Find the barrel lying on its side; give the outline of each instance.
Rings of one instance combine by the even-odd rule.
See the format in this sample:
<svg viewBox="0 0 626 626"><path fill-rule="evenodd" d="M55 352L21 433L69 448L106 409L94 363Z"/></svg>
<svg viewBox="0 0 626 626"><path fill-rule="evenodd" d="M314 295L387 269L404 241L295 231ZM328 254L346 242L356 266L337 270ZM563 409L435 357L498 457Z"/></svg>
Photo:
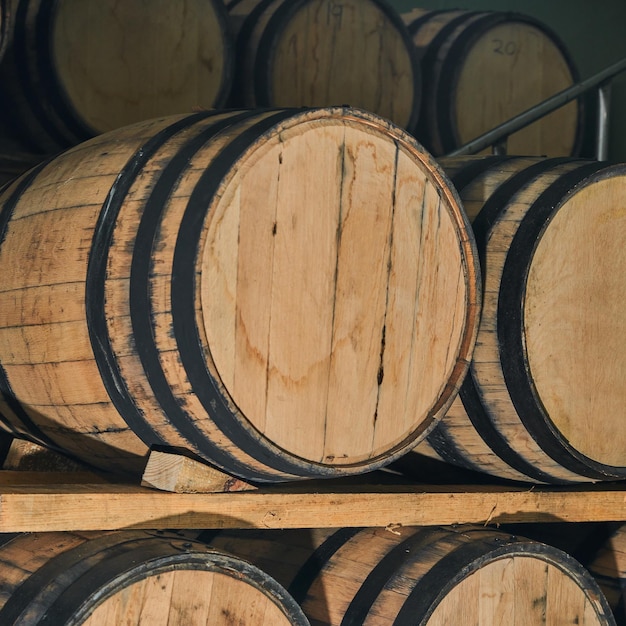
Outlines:
<svg viewBox="0 0 626 626"><path fill-rule="evenodd" d="M246 561L208 548L204 544L166 533L141 531L100 533L65 533L59 532L7 535L0 538L0 558L3 562L0 580L0 622L5 626L29 625L102 626L124 625L177 626L220 624L253 624L261 626L306 626L308 622L301 609L283 587L267 574Z"/></svg>
<svg viewBox="0 0 626 626"><path fill-rule="evenodd" d="M544 524L538 523L507 526L507 532L525 532L531 538L556 547L570 554L592 574L613 612L617 626L626 626L626 525L622 522L606 522L572 523L568 522Z"/></svg>
<svg viewBox="0 0 626 626"><path fill-rule="evenodd" d="M369 113L346 108L209 112L141 123L91 140L20 177L0 195L0 265L4 275L0 296L0 407L5 427L108 470L141 470L150 446L178 447L246 480L271 481L361 473L386 464L416 444L449 406L467 369L476 334L480 296L475 248L468 221L447 178L428 154L406 132Z"/></svg>
<svg viewBox="0 0 626 626"><path fill-rule="evenodd" d="M419 121L414 134L437 157L446 154L577 82L578 72L563 42L547 25L530 16L502 11L416 10L403 15L421 60L423 95ZM580 150L584 118L581 100L570 103L511 135L506 141L509 154L545 156L562 156L577 155Z"/></svg>
<svg viewBox="0 0 626 626"><path fill-rule="evenodd" d="M421 74L415 50L407 30L397 12L384 0L344 0L340 2L325 0L231 0L227 3L232 29L236 34L237 68L233 91L233 104L247 106L323 106L348 105L371 111L410 131L414 130L421 102Z"/></svg>
<svg viewBox="0 0 626 626"><path fill-rule="evenodd" d="M614 625L611 611L593 578L579 563L565 553L548 545L485 528L401 527L397 529L359 529L259 532L207 532L199 537L216 548L249 560L269 573L286 588L301 605L312 625L376 625L408 624L424 626L446 626L466 624L583 624L587 626Z"/></svg>
<svg viewBox="0 0 626 626"><path fill-rule="evenodd" d="M2 116L9 118L12 130L28 149L53 154L103 132L157 116L190 113L196 108L222 107L229 95L233 78L234 50L224 6L221 0L90 0L17 0L12 40L0 69L0 109Z"/></svg>
<svg viewBox="0 0 626 626"><path fill-rule="evenodd" d="M458 188L473 226L484 277L484 296L481 323L469 373L450 411L416 451L506 479L551 483L622 479L626 477L626 354L624 343L626 324L622 301L626 288L626 208L626 165L574 159L540 159L509 157L472 157L440 160ZM412 453L402 460L404 471L411 472Z"/></svg>

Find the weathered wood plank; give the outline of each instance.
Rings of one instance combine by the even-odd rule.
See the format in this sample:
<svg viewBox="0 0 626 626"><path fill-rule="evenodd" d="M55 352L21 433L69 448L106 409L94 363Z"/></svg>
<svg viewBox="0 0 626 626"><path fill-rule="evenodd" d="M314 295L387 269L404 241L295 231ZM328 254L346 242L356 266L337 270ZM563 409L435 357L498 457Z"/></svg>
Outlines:
<svg viewBox="0 0 626 626"><path fill-rule="evenodd" d="M207 464L176 454L152 450L142 477L142 485L174 493L197 493L230 492L252 490L256 488L246 482L233 477Z"/></svg>
<svg viewBox="0 0 626 626"><path fill-rule="evenodd" d="M189 494L166 493L128 484L52 484L41 474L38 482L30 472L11 473L8 477L5 472L0 483L0 532L70 530L109 530L127 528L168 528L172 529L215 528L293 528L363 526L428 525L466 523L494 524L520 522L550 522L613 521L626 520L626 484L615 483L572 488L514 488L490 486L372 485L329 484L315 487L315 491L304 492L306 485L270 488L238 493Z"/></svg>

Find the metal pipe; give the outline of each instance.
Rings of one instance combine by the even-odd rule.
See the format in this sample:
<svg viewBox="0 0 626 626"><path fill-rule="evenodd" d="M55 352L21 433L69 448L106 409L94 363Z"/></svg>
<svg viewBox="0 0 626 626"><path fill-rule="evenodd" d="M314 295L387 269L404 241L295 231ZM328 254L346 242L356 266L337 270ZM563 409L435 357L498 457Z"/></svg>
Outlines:
<svg viewBox="0 0 626 626"><path fill-rule="evenodd" d="M563 106L588 91L608 81L616 75L626 70L626 57L595 75L558 93L512 118L448 154L447 156L459 156L477 153L497 142L502 138L511 134L527 126L547 114Z"/></svg>
<svg viewBox="0 0 626 626"><path fill-rule="evenodd" d="M608 142L609 136L608 132L609 122L609 112L611 89L611 83L607 82L599 87L598 92L597 113L596 146L596 159L600 161L606 161L608 158Z"/></svg>
<svg viewBox="0 0 626 626"><path fill-rule="evenodd" d="M507 153L507 141L508 137L504 137L504 138L500 140L492 145L492 155L505 156Z"/></svg>

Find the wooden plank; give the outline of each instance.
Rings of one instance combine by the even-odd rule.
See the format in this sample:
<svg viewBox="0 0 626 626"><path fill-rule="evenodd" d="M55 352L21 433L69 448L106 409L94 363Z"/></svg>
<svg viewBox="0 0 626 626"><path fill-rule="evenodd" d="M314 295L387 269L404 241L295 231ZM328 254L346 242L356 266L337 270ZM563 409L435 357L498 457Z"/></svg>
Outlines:
<svg viewBox="0 0 626 626"><path fill-rule="evenodd" d="M152 450L142 477L142 485L159 489L165 491L179 493L203 493L244 491L257 489L253 485L229 475L207 464L176 454Z"/></svg>
<svg viewBox="0 0 626 626"><path fill-rule="evenodd" d="M42 474L40 485L33 479L28 485L21 471L22 483L11 483L11 476L0 487L0 532L16 532L70 530L112 530L126 528L212 529L216 528L292 528L362 526L429 525L467 523L492 524L522 522L552 522L613 521L626 520L626 484L605 484L572 488L515 488L488 486L439 486L419 485L363 486L330 484L315 487L315 491L303 492L307 485L274 487L239 493L187 494L167 493L127 484L50 484Z"/></svg>

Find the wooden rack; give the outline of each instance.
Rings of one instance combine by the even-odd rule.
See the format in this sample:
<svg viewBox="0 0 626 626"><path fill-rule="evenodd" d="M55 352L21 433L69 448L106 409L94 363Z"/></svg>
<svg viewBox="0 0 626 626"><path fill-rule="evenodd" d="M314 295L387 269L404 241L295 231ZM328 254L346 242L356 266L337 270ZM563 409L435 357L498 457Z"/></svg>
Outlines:
<svg viewBox="0 0 626 626"><path fill-rule="evenodd" d="M414 525L444 525L461 523L488 524L531 522L585 522L626 520L626 482L556 487L481 485L432 485L418 484L386 472L379 472L348 479L313 481L260 488L238 481L200 463L175 455L152 453L141 485L121 482L77 468L58 470L6 469L0 471L0 532L29 532L33 531L147 529L292 528L362 526L396 527ZM5 467L28 467L25 463L15 462L15 457Z"/></svg>

